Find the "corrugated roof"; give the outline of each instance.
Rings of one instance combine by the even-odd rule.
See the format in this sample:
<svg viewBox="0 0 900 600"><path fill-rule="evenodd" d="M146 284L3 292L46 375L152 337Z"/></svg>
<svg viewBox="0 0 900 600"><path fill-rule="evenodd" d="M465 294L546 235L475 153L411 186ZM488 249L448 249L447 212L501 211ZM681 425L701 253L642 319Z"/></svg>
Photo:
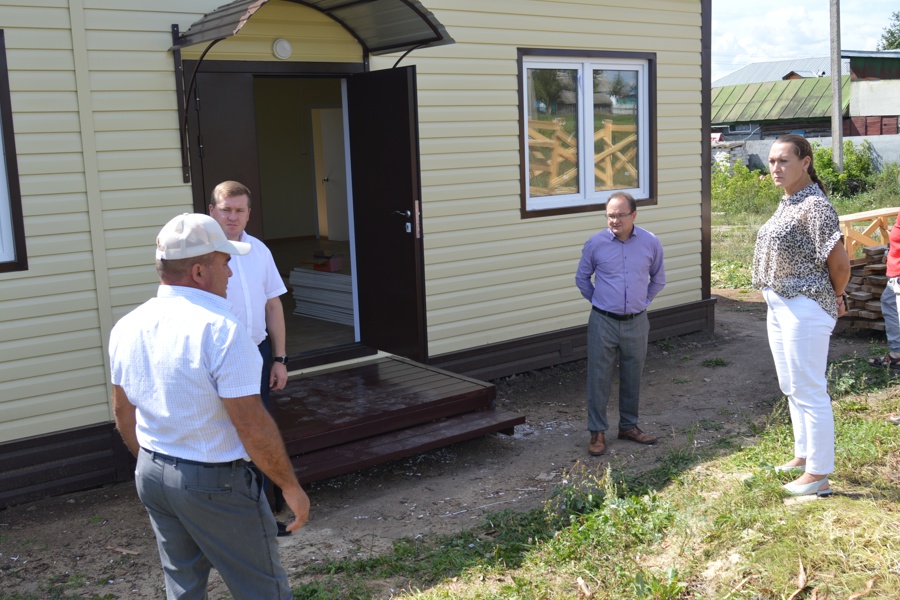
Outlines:
<svg viewBox="0 0 900 600"><path fill-rule="evenodd" d="M793 59L769 62L753 63L742 68L713 82L711 87L715 88L734 85L756 83L780 80L792 71L797 73L808 72L819 74L824 72L824 76L831 76L831 62L829 57L815 58ZM842 75L850 75L850 62L848 58L842 58L841 65Z"/></svg>
<svg viewBox="0 0 900 600"><path fill-rule="evenodd" d="M287 0L319 10L339 23L358 40L367 52L374 55L404 51L420 47L434 46L455 43L444 27L418 0ZM200 43L226 38L236 34L260 7L269 0L236 0L205 15L180 36L171 49L182 48Z"/></svg>
<svg viewBox="0 0 900 600"><path fill-rule="evenodd" d="M780 120L820 118L829 118L831 113L831 77L826 77L772 81L720 87L712 90L711 124L716 125ZM842 111L845 115L850 105L850 75L842 77Z"/></svg>

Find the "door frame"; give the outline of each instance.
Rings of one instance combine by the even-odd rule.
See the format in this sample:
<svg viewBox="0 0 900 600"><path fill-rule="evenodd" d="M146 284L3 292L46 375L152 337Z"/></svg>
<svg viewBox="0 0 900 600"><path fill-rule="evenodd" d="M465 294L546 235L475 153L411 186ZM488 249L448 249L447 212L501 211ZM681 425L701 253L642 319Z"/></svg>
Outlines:
<svg viewBox="0 0 900 600"><path fill-rule="evenodd" d="M184 60L184 75L189 80L200 63L200 73L221 73L249 75L253 77L279 76L295 78L333 78L342 80L343 109L345 113L345 139L352 135L347 123L347 115L350 109L346 89L347 81L354 76L370 73L364 63L282 63L247 61L228 61L205 60L203 62ZM306 367L344 360L350 355L370 354L379 349L391 352L391 348L378 348L369 344L363 334L366 328L366 320L359 320L360 308L356 306L357 335L361 338L361 342L313 351L292 357L292 365ZM424 249L420 238L417 245L415 260L417 271L415 275L417 289L409 291L416 294L416 348L402 350L396 353L421 362L427 362L427 337L425 328L424 265ZM206 213L208 201L202 190L204 184L197 164L192 163L190 168L194 199L195 212ZM353 166L348 143L347 148L347 159L350 163L351 174L348 178L348 197L351 204L349 212L351 236L351 247L354 252L358 251L356 227L360 225L354 218ZM420 181L417 105L413 88L410 105L413 115L412 143L416 170L414 174L416 181ZM415 190L417 208L421 206L420 187ZM416 222L421 232L421 218L417 211ZM188 107L193 108L194 100L193 95L188 100ZM354 285L357 285L357 273L354 273ZM187 136L197 132L185 131ZM198 122L194 116L193 123Z"/></svg>

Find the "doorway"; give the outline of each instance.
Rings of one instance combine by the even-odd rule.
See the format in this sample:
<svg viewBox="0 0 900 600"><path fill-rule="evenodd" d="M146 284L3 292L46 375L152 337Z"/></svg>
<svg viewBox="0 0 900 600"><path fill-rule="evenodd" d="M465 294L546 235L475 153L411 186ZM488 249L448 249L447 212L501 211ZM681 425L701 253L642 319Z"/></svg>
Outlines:
<svg viewBox="0 0 900 600"><path fill-rule="evenodd" d="M288 291L282 298L287 330L287 353L294 355L359 342L358 328L354 318L353 255L350 232L347 186L347 155L344 142L344 100L341 79L254 77L254 107L259 164L259 193L264 199L261 238L271 250Z"/></svg>
<svg viewBox="0 0 900 600"><path fill-rule="evenodd" d="M293 361L311 355L346 352L350 346L381 350L425 362L424 264L422 257L417 121L414 67L326 76L303 72L308 65L285 65L294 72L272 74L270 65L233 61L216 61L204 64L197 76L192 105L201 109L188 111L192 179L196 210L206 212L210 190L221 180L234 179L246 184L255 193L248 232L266 242L290 292L282 297L287 323L287 350ZM185 61L186 73L196 65Z"/></svg>

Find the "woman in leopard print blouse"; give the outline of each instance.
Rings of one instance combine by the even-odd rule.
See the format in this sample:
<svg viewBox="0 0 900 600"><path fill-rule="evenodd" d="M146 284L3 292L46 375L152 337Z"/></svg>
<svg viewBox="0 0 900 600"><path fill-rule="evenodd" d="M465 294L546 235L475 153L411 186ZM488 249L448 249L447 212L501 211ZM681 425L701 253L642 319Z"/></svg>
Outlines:
<svg viewBox="0 0 900 600"><path fill-rule="evenodd" d="M768 307L767 316L768 336L781 390L788 397L794 436L794 458L775 470L797 473L799 477L783 487L792 495L831 495L828 476L834 469L834 420L827 388L826 373L829 340L837 318L845 312L844 291L850 276L849 258L843 246L838 217L815 171L811 145L804 137L792 134L779 137L771 147L768 160L770 173L776 186L783 189L784 195L775 213L759 230L753 259L753 287L762 290Z"/></svg>

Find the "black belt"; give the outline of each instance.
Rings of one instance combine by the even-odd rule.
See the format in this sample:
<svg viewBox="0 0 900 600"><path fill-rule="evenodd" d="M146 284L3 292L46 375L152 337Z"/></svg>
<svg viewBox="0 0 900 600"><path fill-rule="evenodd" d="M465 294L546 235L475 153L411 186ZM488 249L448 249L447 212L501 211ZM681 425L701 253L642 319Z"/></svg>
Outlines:
<svg viewBox="0 0 900 600"><path fill-rule="evenodd" d="M252 464L243 459L237 459L232 461L213 463L196 461L192 460L169 456L159 452L146 449L141 446L141 450L148 453L154 459L158 458L170 464L177 465L178 463L197 466L210 467L242 467Z"/></svg>
<svg viewBox="0 0 900 600"><path fill-rule="evenodd" d="M622 314L612 313L601 309L596 307L597 306L592 306L592 309L600 314L613 319L620 321L625 321L632 320L637 317L645 313L645 310L638 313L628 314Z"/></svg>

